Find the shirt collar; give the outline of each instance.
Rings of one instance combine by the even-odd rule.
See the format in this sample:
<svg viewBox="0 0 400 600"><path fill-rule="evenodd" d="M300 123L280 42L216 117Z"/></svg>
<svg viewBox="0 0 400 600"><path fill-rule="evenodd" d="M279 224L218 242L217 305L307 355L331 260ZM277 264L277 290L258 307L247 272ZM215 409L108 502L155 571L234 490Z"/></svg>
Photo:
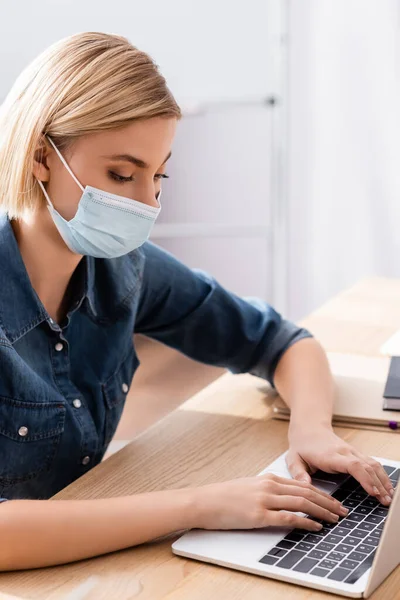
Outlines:
<svg viewBox="0 0 400 600"><path fill-rule="evenodd" d="M47 312L33 288L24 264L9 218L3 214L0 219L0 326L11 343L15 342L42 322L50 320ZM87 297L90 311L95 314L94 305L94 281L95 277L94 270L94 260L88 257L83 257L84 264L83 268L84 276L81 280L81 290L76 291L76 298L80 297L76 307L80 306L85 297Z"/></svg>

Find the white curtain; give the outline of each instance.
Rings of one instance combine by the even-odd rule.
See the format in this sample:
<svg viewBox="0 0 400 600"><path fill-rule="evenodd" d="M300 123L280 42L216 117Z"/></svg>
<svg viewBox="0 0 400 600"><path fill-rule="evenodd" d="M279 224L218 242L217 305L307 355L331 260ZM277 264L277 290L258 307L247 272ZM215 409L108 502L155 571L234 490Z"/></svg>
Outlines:
<svg viewBox="0 0 400 600"><path fill-rule="evenodd" d="M400 277L400 97L399 44L400 40L399 3L395 0L291 0L289 16L289 86L290 108L289 139L289 201L290 205L289 274L289 312L294 319L313 309L335 293L370 274Z"/></svg>

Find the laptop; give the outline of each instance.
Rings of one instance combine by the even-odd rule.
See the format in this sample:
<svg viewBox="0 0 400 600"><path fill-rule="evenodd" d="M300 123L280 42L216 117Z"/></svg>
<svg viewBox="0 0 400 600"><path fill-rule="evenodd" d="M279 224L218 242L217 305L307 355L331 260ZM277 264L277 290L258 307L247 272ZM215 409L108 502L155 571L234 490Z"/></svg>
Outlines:
<svg viewBox="0 0 400 600"><path fill-rule="evenodd" d="M376 458L384 467L396 490L389 508L383 506L373 497L368 495L354 478L346 474L328 474L318 471L313 477L313 484L319 489L332 495L343 503L349 510L349 514L336 524L326 523L321 531L316 533L303 530L272 527L261 529L223 531L191 530L178 539L172 546L173 552L178 555L271 578L349 597L369 597L372 593L400 562L400 496L396 488L400 472L400 462ZM273 473L282 477L291 478L286 466L284 453L259 474Z"/></svg>

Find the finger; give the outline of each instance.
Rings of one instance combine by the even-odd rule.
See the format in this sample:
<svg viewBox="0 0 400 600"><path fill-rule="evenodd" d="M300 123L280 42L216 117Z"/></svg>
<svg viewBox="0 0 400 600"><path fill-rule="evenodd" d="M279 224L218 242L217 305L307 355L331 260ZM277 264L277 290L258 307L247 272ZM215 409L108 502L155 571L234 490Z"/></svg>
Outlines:
<svg viewBox="0 0 400 600"><path fill-rule="evenodd" d="M366 461L369 465L373 467L376 474L384 490L380 490L380 496L385 496L385 493L389 495L389 496L393 496L394 492L394 489L388 475L381 464L377 461L369 457L367 457L357 452L358 456Z"/></svg>
<svg viewBox="0 0 400 600"><path fill-rule="evenodd" d="M375 496L379 495L380 492L379 487L383 489L372 467L353 454L354 455L347 456L337 455L335 462L342 472L346 472L353 476L358 481L368 494ZM383 501L384 504L390 504L391 499L385 491Z"/></svg>
<svg viewBox="0 0 400 600"><path fill-rule="evenodd" d="M300 496L282 495L271 495L268 501L268 508L278 510L287 510L295 512L301 512L332 523L337 523L339 519L338 515L305 498Z"/></svg>
<svg viewBox="0 0 400 600"><path fill-rule="evenodd" d="M323 496L326 498L331 499L330 495L320 490L314 486L310 483L303 482L291 479L281 477L277 475L266 474L261 477L273 482L298 487L300 486L304 489L310 489Z"/></svg>
<svg viewBox="0 0 400 600"><path fill-rule="evenodd" d="M289 452L286 457L286 461L288 469L293 478L299 481L303 481L307 483L311 483L311 478L309 472L309 468L307 464L301 457L297 452L291 453Z"/></svg>
<svg viewBox="0 0 400 600"><path fill-rule="evenodd" d="M331 496L317 492L319 491L311 488L305 488L301 486L291 486L283 484L277 484L276 492L278 495L289 496L298 496L303 497L335 514L342 516L346 516L349 511L337 500Z"/></svg>
<svg viewBox="0 0 400 600"><path fill-rule="evenodd" d="M271 526L282 527L297 528L312 531L320 531L323 527L321 523L318 523L308 518L299 516L289 512L283 511L266 510L266 525Z"/></svg>
<svg viewBox="0 0 400 600"><path fill-rule="evenodd" d="M385 479L378 469L374 464L374 460L366 460L363 456L366 466L366 470L372 469L371 477L372 476L376 482L376 487L379 493L375 496L382 498L385 504L390 504L392 495L390 492L391 487L390 480L389 481L388 489L386 488L384 483Z"/></svg>

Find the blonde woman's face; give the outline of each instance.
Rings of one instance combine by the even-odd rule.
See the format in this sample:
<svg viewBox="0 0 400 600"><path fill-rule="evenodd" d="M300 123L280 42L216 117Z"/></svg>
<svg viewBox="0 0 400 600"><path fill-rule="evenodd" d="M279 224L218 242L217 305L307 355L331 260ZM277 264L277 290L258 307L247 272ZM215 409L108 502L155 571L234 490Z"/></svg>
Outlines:
<svg viewBox="0 0 400 600"><path fill-rule="evenodd" d="M160 190L162 179L167 177L166 164L170 154L176 127L176 119L155 118L136 122L122 128L86 135L75 141L63 154L66 161L82 186L90 185L105 191L138 201L151 206L158 206L156 197ZM77 210L82 191L63 164L52 146L48 142L49 148L42 164L35 162L34 173L36 177L46 183L48 195L56 209L67 221L73 218Z"/></svg>

